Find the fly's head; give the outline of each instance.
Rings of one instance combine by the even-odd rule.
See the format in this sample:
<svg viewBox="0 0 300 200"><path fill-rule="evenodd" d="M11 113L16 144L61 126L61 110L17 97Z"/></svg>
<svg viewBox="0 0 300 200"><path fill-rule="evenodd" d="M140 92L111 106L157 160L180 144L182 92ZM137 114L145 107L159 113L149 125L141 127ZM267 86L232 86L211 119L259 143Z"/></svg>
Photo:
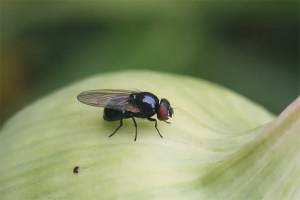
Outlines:
<svg viewBox="0 0 300 200"><path fill-rule="evenodd" d="M157 114L157 118L162 121L164 121L168 119L170 118L168 117L172 118L172 116L174 113L173 109L170 105L169 101L166 99L162 98L160 102L159 108Z"/></svg>

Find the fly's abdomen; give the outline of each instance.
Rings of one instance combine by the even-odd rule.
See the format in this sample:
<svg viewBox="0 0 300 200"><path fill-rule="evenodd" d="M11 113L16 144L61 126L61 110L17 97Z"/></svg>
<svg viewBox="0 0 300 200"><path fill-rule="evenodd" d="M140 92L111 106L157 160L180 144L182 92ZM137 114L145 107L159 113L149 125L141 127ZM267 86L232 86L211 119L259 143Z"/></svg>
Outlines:
<svg viewBox="0 0 300 200"><path fill-rule="evenodd" d="M120 120L122 118L129 118L131 117L130 113L126 112L127 111L117 110L106 108L104 110L103 116L104 120L109 121L113 121Z"/></svg>

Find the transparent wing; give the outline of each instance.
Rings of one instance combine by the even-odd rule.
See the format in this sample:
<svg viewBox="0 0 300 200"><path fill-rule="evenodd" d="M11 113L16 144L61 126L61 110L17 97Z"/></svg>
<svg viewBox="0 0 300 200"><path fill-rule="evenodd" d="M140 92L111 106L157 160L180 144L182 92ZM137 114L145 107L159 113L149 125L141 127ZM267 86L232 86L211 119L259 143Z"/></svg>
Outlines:
<svg viewBox="0 0 300 200"><path fill-rule="evenodd" d="M129 95L133 93L137 93L140 91L126 90L118 90L103 89L99 90L91 90L80 93L77 97L78 100L83 103L89 105L99 107L109 108L117 110L123 110L132 112L136 113L140 111L138 107L134 104L133 100L130 100Z"/></svg>

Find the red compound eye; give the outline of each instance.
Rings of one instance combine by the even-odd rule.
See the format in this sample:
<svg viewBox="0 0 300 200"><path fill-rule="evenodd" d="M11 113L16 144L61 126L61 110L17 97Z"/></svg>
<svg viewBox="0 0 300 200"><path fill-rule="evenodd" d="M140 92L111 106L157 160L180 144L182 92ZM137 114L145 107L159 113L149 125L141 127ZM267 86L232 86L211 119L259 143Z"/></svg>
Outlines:
<svg viewBox="0 0 300 200"><path fill-rule="evenodd" d="M159 109L157 115L157 117L159 120L163 120L162 121L167 119L168 115L168 111L166 107L161 105L160 104Z"/></svg>

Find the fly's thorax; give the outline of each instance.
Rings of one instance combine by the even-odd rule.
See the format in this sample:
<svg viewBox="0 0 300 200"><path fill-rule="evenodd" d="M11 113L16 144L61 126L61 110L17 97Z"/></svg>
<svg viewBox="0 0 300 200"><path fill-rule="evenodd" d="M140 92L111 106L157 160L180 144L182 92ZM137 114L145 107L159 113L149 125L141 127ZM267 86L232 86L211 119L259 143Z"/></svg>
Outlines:
<svg viewBox="0 0 300 200"><path fill-rule="evenodd" d="M157 113L159 106L159 100L154 94L147 92L141 92L139 93L134 93L129 96L134 102L135 105L139 108L140 112L135 114L136 117L145 118L151 117L152 116Z"/></svg>

